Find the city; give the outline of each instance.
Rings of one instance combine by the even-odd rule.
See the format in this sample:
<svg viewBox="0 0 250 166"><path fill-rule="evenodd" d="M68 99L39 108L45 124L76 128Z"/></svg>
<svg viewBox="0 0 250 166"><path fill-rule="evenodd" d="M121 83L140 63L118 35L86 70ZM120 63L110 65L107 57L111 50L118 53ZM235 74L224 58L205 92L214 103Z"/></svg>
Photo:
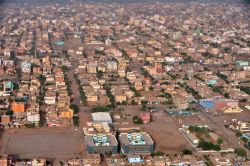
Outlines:
<svg viewBox="0 0 250 166"><path fill-rule="evenodd" d="M250 166L250 4L245 1L179 1L164 0L153 2L143 0L123 2L112 0L101 1L57 0L48 1L13 0L0 3L0 142L0 166L109 166L132 165L165 166Z"/></svg>

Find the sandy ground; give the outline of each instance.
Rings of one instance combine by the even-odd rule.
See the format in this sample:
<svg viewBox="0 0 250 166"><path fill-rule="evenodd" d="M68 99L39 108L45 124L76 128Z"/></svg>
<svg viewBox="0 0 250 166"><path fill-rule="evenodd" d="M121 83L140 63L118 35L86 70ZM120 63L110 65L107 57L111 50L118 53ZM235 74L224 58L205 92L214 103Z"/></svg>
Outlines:
<svg viewBox="0 0 250 166"><path fill-rule="evenodd" d="M139 127L144 131L148 133L156 143L155 151L162 151L166 153L167 154L177 154L182 153L182 150L186 148L191 149L192 149L192 147L185 138L180 132L178 128L179 127L178 120L168 116L163 110L159 108L159 111L151 114L153 121L148 124L139 125L135 125L132 120L133 116L137 115L138 116L139 116L141 112L138 108L126 107L124 113L128 115L126 120L120 120L130 122L126 125L116 125L116 127L125 127Z"/></svg>
<svg viewBox="0 0 250 166"><path fill-rule="evenodd" d="M153 139L156 143L156 147L155 151L162 151L166 153L167 154L172 154L181 153L183 149L189 149L193 148L191 146L183 136L180 132L178 128L179 127L177 122L175 121L164 112L162 110L161 112L155 113L152 114L153 120L154 121L149 124L147 124L143 125L143 129L149 134L151 135Z"/></svg>
<svg viewBox="0 0 250 166"><path fill-rule="evenodd" d="M23 129L14 131L14 130L5 131L2 138L2 145L1 154L7 154L16 155L21 158L41 158L46 157L44 158L59 159L66 159L74 157L77 157L84 148L83 144L83 140L80 131L76 131L72 129L32 129L30 130L26 129L22 130Z"/></svg>

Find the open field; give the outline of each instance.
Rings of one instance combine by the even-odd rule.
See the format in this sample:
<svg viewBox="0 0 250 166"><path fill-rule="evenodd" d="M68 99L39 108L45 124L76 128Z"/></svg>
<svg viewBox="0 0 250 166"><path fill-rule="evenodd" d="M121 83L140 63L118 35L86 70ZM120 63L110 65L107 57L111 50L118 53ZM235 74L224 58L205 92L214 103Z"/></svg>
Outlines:
<svg viewBox="0 0 250 166"><path fill-rule="evenodd" d="M150 134L156 143L156 146L155 151L162 151L166 153L167 154L173 154L182 152L182 150L186 148L191 150L192 148L191 146L179 131L178 127L178 123L176 122L164 112L160 111L161 112L153 113L152 115L153 121L152 123L143 125L143 130Z"/></svg>
<svg viewBox="0 0 250 166"><path fill-rule="evenodd" d="M134 124L132 119L135 115L139 116L141 112L139 108L125 106L124 114L129 115L125 121L130 122L126 125L116 125L116 127L141 127L142 131L144 131L148 133L152 137L156 144L155 151L162 151L166 153L167 154L177 154L182 152L182 150L186 148L191 150L193 149L192 147L185 138L179 131L178 127L178 118L177 120L170 117L163 111L164 107L159 107L157 112L151 113L151 114L153 121L148 124L138 125Z"/></svg>
<svg viewBox="0 0 250 166"><path fill-rule="evenodd" d="M2 138L3 146L1 150L1 154L7 154L16 155L20 158L36 158L40 157L41 158L46 157L44 158L59 159L65 159L73 157L77 157L83 148L82 141L83 140L80 132L72 129L33 129L29 130L25 129L26 130L18 130L12 131L14 130L5 131Z"/></svg>

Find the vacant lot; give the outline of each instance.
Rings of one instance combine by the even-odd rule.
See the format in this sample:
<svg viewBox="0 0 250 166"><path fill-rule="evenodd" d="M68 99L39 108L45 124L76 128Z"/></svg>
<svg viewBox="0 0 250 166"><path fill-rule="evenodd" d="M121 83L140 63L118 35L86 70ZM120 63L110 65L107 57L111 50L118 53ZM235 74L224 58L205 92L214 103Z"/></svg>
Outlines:
<svg viewBox="0 0 250 166"><path fill-rule="evenodd" d="M116 127L141 127L142 131L144 131L148 133L152 137L156 144L155 152L156 151L162 151L166 153L167 154L174 154L181 153L183 149L188 148L188 149L192 149L191 145L189 144L185 138L179 131L178 119L172 118L170 117L163 111L164 107L162 108L157 108L158 111L151 114L153 121L148 124L138 125L134 124L132 119L135 115L139 116L141 112L139 108L135 106L135 107L130 106L130 107L125 108L124 114L129 115L125 121L129 122L129 124L125 125L116 125Z"/></svg>
<svg viewBox="0 0 250 166"><path fill-rule="evenodd" d="M156 151L162 151L168 154L173 154L182 152L182 150L186 148L191 149L192 149L191 145L190 145L179 131L178 127L178 123L167 115L165 112L161 111L160 112L154 113L152 115L153 121L152 123L143 125L144 130L150 134L156 143Z"/></svg>
<svg viewBox="0 0 250 166"><path fill-rule="evenodd" d="M16 155L21 158L34 158L43 157L50 158L65 159L73 157L77 157L83 148L81 135L79 131L75 131L71 129L67 129L63 130L61 129L43 130L39 129L35 130L18 130L14 132L6 131L3 136L3 146L1 152L5 154L9 154Z"/></svg>

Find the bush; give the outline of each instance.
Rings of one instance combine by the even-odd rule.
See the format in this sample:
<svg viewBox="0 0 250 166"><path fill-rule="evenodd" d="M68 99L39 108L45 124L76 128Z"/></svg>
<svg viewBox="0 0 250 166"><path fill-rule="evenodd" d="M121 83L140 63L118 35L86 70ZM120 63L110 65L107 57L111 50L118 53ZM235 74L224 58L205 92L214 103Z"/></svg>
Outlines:
<svg viewBox="0 0 250 166"><path fill-rule="evenodd" d="M245 150L241 148L237 148L236 147L235 152L238 156L245 157L246 157L247 154Z"/></svg>
<svg viewBox="0 0 250 166"><path fill-rule="evenodd" d="M23 125L27 128L35 128L35 124L34 123L30 123L29 124L25 124Z"/></svg>
<svg viewBox="0 0 250 166"><path fill-rule="evenodd" d="M185 149L181 152L185 155L192 155L192 151L188 149Z"/></svg>
<svg viewBox="0 0 250 166"><path fill-rule="evenodd" d="M166 154L164 152L158 151L154 153L153 152L152 156L164 156Z"/></svg>
<svg viewBox="0 0 250 166"><path fill-rule="evenodd" d="M219 145L223 143L223 140L220 136L217 140L217 144Z"/></svg>
<svg viewBox="0 0 250 166"><path fill-rule="evenodd" d="M143 124L143 120L137 116L134 116L133 118L133 122L136 124Z"/></svg>

